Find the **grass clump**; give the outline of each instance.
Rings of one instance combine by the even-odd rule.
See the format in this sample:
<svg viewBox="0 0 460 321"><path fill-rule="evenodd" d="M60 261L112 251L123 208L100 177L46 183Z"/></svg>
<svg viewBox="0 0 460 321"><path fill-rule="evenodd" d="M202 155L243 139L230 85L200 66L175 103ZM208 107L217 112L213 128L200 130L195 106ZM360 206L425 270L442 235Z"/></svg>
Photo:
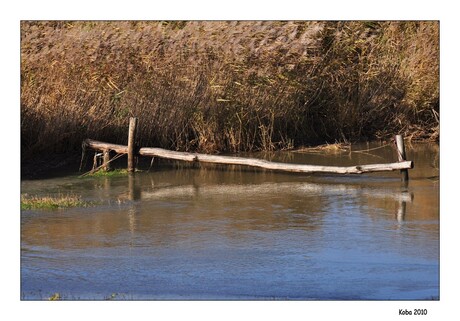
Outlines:
<svg viewBox="0 0 460 321"><path fill-rule="evenodd" d="M61 295L59 294L61 293L55 293L49 297L48 300L51 301L58 301L62 299Z"/></svg>
<svg viewBox="0 0 460 321"><path fill-rule="evenodd" d="M48 196L41 197L35 196L21 195L21 210L44 209L61 209L75 207L88 207L91 203L83 201L80 196L74 195L60 195L56 197Z"/></svg>
<svg viewBox="0 0 460 321"><path fill-rule="evenodd" d="M126 169L116 169L108 171L100 170L96 170L98 171L87 173L89 174L84 176L88 177L112 177L125 176L129 174L128 170Z"/></svg>
<svg viewBox="0 0 460 321"><path fill-rule="evenodd" d="M21 153L24 158L33 158L40 154L61 153L80 150L82 140L89 138L126 145L129 115L139 117L137 146L155 146L174 150L206 152L230 152L284 149L330 142L345 142L362 139L385 138L398 133L414 139L439 140L439 21L130 21L21 21Z"/></svg>

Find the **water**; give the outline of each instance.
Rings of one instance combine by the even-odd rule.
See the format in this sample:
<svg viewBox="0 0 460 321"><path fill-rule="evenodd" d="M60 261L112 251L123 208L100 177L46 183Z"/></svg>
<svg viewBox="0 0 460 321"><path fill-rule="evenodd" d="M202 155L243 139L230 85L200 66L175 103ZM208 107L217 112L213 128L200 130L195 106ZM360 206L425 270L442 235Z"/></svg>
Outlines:
<svg viewBox="0 0 460 321"><path fill-rule="evenodd" d="M137 173L133 176L79 178L74 175L50 179L22 181L21 192L33 195L77 194L86 200L99 203L94 207L59 210L21 211L21 300L47 299L58 292L62 299L179 300L408 300L439 300L439 146L423 144L408 149L408 158L415 162L408 187L401 184L399 172L391 172L352 176L287 174L233 167L205 166L200 167L166 162L154 165L154 170ZM335 154L282 152L269 155L256 155L276 161L343 166L357 164L393 162L397 155L391 147L383 147L364 153L339 153ZM353 150L380 147L376 144L353 146Z"/></svg>

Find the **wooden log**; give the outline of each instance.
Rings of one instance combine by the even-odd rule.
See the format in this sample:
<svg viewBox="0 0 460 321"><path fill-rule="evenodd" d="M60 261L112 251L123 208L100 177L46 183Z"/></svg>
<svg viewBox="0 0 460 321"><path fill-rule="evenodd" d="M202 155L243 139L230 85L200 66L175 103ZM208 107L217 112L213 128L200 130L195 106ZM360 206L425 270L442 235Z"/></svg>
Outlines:
<svg viewBox="0 0 460 321"><path fill-rule="evenodd" d="M141 148L138 154L145 156L156 157L193 162L203 162L219 164L243 165L273 170L302 173L327 173L350 174L357 174L371 172L389 171L412 168L414 164L410 161L386 164L357 165L355 166L343 167L312 165L308 165L281 163L267 161L259 159L225 156L220 156L203 154L178 152L166 150L158 148Z"/></svg>
<svg viewBox="0 0 460 321"><path fill-rule="evenodd" d="M121 145L108 143L89 139L86 139L83 144L86 148L90 148L94 150L102 151L106 150L110 150L114 151L119 154L127 154L128 152L128 147L125 145Z"/></svg>
<svg viewBox="0 0 460 321"><path fill-rule="evenodd" d="M127 167L128 172L133 172L134 170L134 161L135 153L134 155L135 145L135 136L137 124L137 118L131 116L129 124L128 145L127 149L128 155L128 169Z"/></svg>
<svg viewBox="0 0 460 321"><path fill-rule="evenodd" d="M395 138L396 143L397 147L398 161L402 162L406 161L406 155L404 141L402 135L396 135ZM407 183L409 179L408 170L406 169L401 169L401 176L403 183Z"/></svg>
<svg viewBox="0 0 460 321"><path fill-rule="evenodd" d="M272 170L302 173L326 173L349 174L357 174L373 172L392 171L413 168L413 161L406 161L394 163L382 164L359 165L344 167L313 165L294 164L273 162L259 159L238 157L211 155L203 154L172 151L159 148L153 148L145 147L139 149L138 154L142 156L156 157L177 160L192 162L202 162L220 164L241 165L262 168ZM97 150L111 149L117 151L117 153L128 153L127 146L106 143L87 139L85 142L87 147Z"/></svg>

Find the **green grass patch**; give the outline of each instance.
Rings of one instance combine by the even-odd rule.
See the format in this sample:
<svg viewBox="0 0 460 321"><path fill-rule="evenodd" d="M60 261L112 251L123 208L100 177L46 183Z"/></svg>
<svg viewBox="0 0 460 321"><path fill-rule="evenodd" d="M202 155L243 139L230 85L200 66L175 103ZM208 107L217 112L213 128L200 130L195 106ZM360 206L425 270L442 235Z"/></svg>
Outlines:
<svg viewBox="0 0 460 321"><path fill-rule="evenodd" d="M86 176L89 177L111 177L124 176L129 174L129 172L125 169L114 169L116 170L107 171L99 170L95 172L88 175Z"/></svg>
<svg viewBox="0 0 460 321"><path fill-rule="evenodd" d="M91 205L93 203L87 202L82 200L80 196L76 195L60 195L56 197L48 196L41 197L35 196L21 195L21 210L44 209L60 209L76 207L86 207Z"/></svg>

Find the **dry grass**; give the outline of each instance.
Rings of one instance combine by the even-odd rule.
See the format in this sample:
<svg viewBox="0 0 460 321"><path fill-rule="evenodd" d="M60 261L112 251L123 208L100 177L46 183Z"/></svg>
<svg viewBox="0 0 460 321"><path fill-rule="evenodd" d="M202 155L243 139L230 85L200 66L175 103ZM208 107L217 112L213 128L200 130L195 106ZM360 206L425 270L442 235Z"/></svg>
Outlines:
<svg viewBox="0 0 460 321"><path fill-rule="evenodd" d="M310 147L302 147L298 149L294 150L294 152L303 153L328 153L333 154L346 152L350 152L350 145L345 143L336 143L332 144L326 144Z"/></svg>
<svg viewBox="0 0 460 321"><path fill-rule="evenodd" d="M414 138L437 140L439 136L439 22L306 22L252 21L130 22L76 21L49 22L23 21L21 25L21 148L23 159L43 153L77 151L83 139L89 138L125 144L127 139L128 116L140 117L138 145L155 146L176 150L191 150L204 152L266 150L280 149L318 143L387 137L391 134L401 133Z"/></svg>

